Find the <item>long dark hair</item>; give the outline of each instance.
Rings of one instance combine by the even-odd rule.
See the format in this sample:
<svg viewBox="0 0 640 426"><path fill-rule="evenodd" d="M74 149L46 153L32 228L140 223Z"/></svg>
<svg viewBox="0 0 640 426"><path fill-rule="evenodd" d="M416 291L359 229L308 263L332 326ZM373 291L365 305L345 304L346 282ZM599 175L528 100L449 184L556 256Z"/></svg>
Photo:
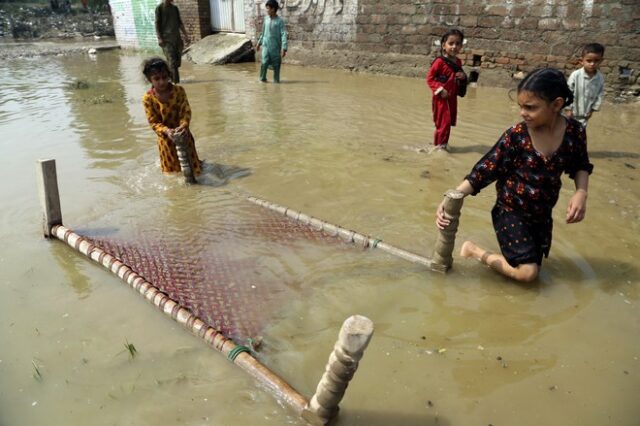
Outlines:
<svg viewBox="0 0 640 426"><path fill-rule="evenodd" d="M541 68L533 71L526 76L518 85L517 90L519 94L522 91L527 91L548 102L551 102L559 97L563 99L565 108L573 102L574 98L573 94L568 85L565 76L560 70L553 68Z"/></svg>

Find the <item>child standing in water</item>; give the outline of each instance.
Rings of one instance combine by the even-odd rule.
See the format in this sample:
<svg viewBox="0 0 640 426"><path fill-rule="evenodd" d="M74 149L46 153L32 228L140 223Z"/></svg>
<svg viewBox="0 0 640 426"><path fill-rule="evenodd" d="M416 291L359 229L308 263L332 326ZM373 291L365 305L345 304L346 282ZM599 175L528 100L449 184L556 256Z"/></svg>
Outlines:
<svg viewBox="0 0 640 426"><path fill-rule="evenodd" d="M433 118L435 123L434 144L436 149L447 149L451 126L456 126L457 114L457 96L463 96L466 92L467 77L462 68L462 63L457 57L463 45L464 35L460 30L453 29L446 32L441 39L441 55L434 60L426 76L426 82L433 92L432 101Z"/></svg>
<svg viewBox="0 0 640 426"><path fill-rule="evenodd" d="M148 121L151 127L158 136L157 141L160 157L161 168L163 172L180 172L181 170L176 148L174 138L186 136L186 142L189 149L189 159L191 168L196 176L201 172L201 163L196 152L194 139L189 129L191 117L191 109L184 88L171 82L169 65L162 59L156 57L143 61L143 74L152 86L144 95L142 101Z"/></svg>
<svg viewBox="0 0 640 426"><path fill-rule="evenodd" d="M263 47L261 56L260 81L267 82L266 74L269 67L273 68L273 83L280 83L280 70L282 59L286 56L287 48L287 34L284 20L276 15L280 4L275 0L268 0L265 5L268 15L264 20L261 34L257 43L256 50L259 51L261 46Z"/></svg>
<svg viewBox="0 0 640 426"><path fill-rule="evenodd" d="M521 115L524 121L506 130L495 145L474 167L457 189L466 195L474 195L492 182L496 181L497 199L492 211L493 224L501 250L502 255L490 252L469 241L463 243L460 254L464 257L475 258L504 275L521 282L531 282L537 278L543 257L548 256L552 238L552 210L558 200L562 173L567 173L575 182L576 191L569 201L566 213L566 223L578 223L585 217L589 175L594 167L589 161L584 127L574 119L565 117L561 114L563 109L571 104L573 96L561 71L550 68L534 70L519 83L517 97ZM439 205L436 215L436 225L444 230L451 222L444 216L444 202Z"/></svg>
<svg viewBox="0 0 640 426"><path fill-rule="evenodd" d="M582 67L571 74L568 80L568 84L574 95L574 101L572 107L567 109L565 113L568 117L572 117L579 121L586 127L588 121L594 112L599 111L603 99L604 91L604 78L602 73L598 70L603 58L605 47L598 43L591 43L584 46L581 56L581 63Z"/></svg>

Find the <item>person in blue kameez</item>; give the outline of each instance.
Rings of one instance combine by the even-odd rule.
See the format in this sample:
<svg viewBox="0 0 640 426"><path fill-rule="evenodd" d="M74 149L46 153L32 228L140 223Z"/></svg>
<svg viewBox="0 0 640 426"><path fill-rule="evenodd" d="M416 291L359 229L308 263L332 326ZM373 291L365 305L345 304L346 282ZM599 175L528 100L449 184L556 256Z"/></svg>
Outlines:
<svg viewBox="0 0 640 426"><path fill-rule="evenodd" d="M279 6L276 0L268 0L265 5L268 14L263 23L262 33L257 42L256 50L259 51L261 46L263 46L261 60L260 77L260 81L266 82L267 69L270 67L274 70L273 79L274 83L280 83L280 70L282 59L286 56L287 48L287 34L284 20L277 15Z"/></svg>

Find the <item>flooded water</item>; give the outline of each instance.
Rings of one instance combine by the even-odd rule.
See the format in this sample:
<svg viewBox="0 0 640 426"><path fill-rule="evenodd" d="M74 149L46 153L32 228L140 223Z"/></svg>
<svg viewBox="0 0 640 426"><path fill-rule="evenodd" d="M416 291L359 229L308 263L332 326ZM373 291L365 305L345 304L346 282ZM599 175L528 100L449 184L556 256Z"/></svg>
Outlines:
<svg viewBox="0 0 640 426"><path fill-rule="evenodd" d="M140 100L147 87L140 75L138 54L107 52L94 57L74 56L11 60L0 64L0 122L3 138L0 228L0 425L300 425L305 424L238 368L156 310L118 279L60 242L43 240L35 171L36 159L56 158L64 222L72 229L119 235L179 233L190 238L251 216L245 195L254 195L379 238L428 257L436 237L434 211L444 191L455 186L505 129L519 119L516 106L504 89L476 88L460 101L459 126L453 129L450 153L421 154L413 149L431 143L430 96L423 80L284 66L282 85L259 84L257 64L211 67L186 64L181 71L193 111L192 128L200 156L212 164L201 186L187 188L180 178L161 175L154 135L146 123ZM455 258L454 268L444 276L380 253L306 246L299 250L244 245L241 233L229 238L230 251L256 260L286 296L263 331L264 345L258 357L303 394L311 397L343 320L355 313L374 320L376 332L342 403L338 425L569 425L637 425L640 414L637 398L640 391L640 246L639 105L605 105L589 124L589 147L595 170L591 180L586 221L569 227L562 219L574 183L566 179L556 211L553 246L538 282L531 286L514 285L473 261ZM458 239L470 238L496 249L490 217L493 188L465 201ZM132 343L139 352L132 360L124 346ZM87 89L73 88L77 79L90 83Z"/></svg>

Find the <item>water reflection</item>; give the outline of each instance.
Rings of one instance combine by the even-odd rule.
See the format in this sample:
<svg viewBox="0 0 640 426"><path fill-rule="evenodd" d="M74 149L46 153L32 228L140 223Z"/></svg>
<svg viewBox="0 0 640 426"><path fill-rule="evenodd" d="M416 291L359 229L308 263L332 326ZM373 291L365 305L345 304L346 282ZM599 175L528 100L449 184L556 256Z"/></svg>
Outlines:
<svg viewBox="0 0 640 426"><path fill-rule="evenodd" d="M108 52L97 56L93 60L90 56L82 57L81 61L62 61L62 66L67 77L66 98L72 113L72 127L80 136L80 142L88 157L92 160L91 167L98 169L113 169L132 157L137 157L147 150L146 146L130 136L138 130L137 123L142 118L134 113L141 108L130 108L133 99L141 98L142 88L137 63L132 63L132 57L112 52Z"/></svg>
<svg viewBox="0 0 640 426"><path fill-rule="evenodd" d="M90 294L92 289L90 283L90 277L83 271L87 264L87 259L74 253L69 251L67 247L61 244L56 244L52 251L55 259L60 268L64 273L66 278L65 283L72 287L77 294L79 299L86 299Z"/></svg>
<svg viewBox="0 0 640 426"><path fill-rule="evenodd" d="M635 159L640 158L640 154L632 152L607 151L606 151L590 151L589 154L591 158L633 158ZM635 168L635 166L629 165L626 167Z"/></svg>

